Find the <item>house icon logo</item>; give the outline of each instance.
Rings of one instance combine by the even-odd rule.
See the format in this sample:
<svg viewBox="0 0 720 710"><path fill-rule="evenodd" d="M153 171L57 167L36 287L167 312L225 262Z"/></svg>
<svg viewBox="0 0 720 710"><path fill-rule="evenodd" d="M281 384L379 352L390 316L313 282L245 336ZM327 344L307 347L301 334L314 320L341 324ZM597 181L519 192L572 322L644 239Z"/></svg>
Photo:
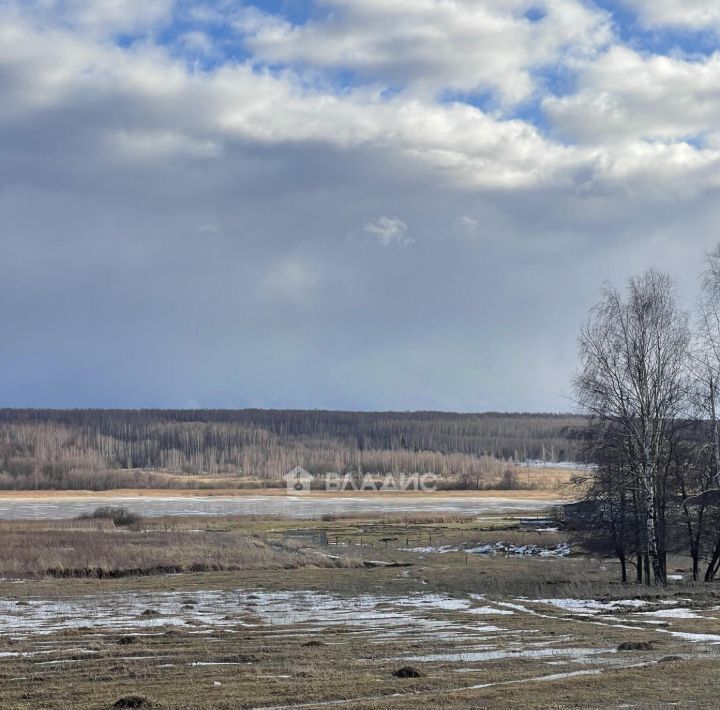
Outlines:
<svg viewBox="0 0 720 710"><path fill-rule="evenodd" d="M301 466L297 466L284 476L287 483L287 492L293 494L310 492L313 479L314 481L314 476Z"/></svg>

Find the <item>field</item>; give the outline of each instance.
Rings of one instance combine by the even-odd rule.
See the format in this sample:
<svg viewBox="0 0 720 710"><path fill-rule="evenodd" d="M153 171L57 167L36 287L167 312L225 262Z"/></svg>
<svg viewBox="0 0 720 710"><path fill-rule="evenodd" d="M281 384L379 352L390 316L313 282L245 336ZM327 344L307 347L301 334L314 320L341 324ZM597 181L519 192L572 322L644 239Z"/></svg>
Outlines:
<svg viewBox="0 0 720 710"><path fill-rule="evenodd" d="M551 525L499 515L480 518L442 514L335 515L315 520L261 519L252 517L146 518L118 526L107 520L8 522L0 524L3 547L0 589L0 703L5 708L287 708L670 707L715 707L719 689L720 607L717 588L687 583L687 560L673 559L674 579L666 591L618 585L615 565L569 549L567 535Z"/></svg>

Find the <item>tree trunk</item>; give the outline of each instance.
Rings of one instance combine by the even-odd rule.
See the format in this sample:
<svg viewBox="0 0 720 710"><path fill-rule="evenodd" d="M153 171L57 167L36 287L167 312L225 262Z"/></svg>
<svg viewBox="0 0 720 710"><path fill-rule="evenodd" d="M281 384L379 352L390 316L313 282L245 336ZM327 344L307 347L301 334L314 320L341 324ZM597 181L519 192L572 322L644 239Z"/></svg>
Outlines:
<svg viewBox="0 0 720 710"><path fill-rule="evenodd" d="M709 582L713 581L715 576L716 572L717 565L720 560L720 536L716 542L712 557L706 569L705 576L704 578L705 582Z"/></svg>
<svg viewBox="0 0 720 710"><path fill-rule="evenodd" d="M709 383L709 387L711 415L712 422L715 468L715 482L720 487L720 432L718 429L718 424L716 412L716 385L711 374Z"/></svg>
<svg viewBox="0 0 720 710"><path fill-rule="evenodd" d="M654 585L665 586L666 580L659 548L656 524L655 477L653 467L647 462L651 461L649 447L646 447L645 457L646 461L643 466L642 481L645 509L644 508L647 553L652 565Z"/></svg>

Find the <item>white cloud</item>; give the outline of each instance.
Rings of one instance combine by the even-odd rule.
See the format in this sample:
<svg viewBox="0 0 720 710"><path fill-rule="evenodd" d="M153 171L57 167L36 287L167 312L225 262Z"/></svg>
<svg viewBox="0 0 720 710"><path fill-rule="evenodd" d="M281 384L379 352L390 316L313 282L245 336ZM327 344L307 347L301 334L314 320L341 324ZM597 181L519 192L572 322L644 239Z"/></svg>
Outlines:
<svg viewBox="0 0 720 710"><path fill-rule="evenodd" d="M720 28L720 4L715 0L624 0L625 4L637 12L642 21L648 26L674 26L694 29L713 28Z"/></svg>
<svg viewBox="0 0 720 710"><path fill-rule="evenodd" d="M557 131L574 139L576 145L565 145L544 136L529 121L500 119L464 103L441 103L428 96L399 94L386 96L379 86L338 93L307 82L302 75L290 70L277 74L255 69L251 64L226 64L211 72L194 72L161 48L147 43L125 50L85 34L58 27L40 30L17 13L9 12L0 26L0 66L3 70L4 107L0 119L7 125L21 126L31 117L78 113L77 140L103 151L109 164L169 160L182 156L205 161L222 160L237 140L268 146L324 144L343 149L376 150L431 171L438 183L454 189L491 189L514 190L554 186L582 190L624 188L627 180L642 174L649 178L638 182L646 190L695 192L715 185L712 172L719 158L710 134L720 119L717 80L720 69L720 54L697 63L669 57L647 57L618 46L582 66L579 92L562 98L547 97L543 105ZM331 0L351 12L381 16L385 4L371 0L364 9L354 0ZM408 11L411 19L437 7L423 0L413 12L403 0L390 2L384 13ZM707 132L708 148L670 145ZM461 2L444 3L452 15L467 7ZM575 2L548 3L550 8L576 9ZM488 0L483 11L497 11L501 3ZM650 178L662 174L664 186ZM515 9L528 5L512 0Z"/></svg>
<svg viewBox="0 0 720 710"><path fill-rule="evenodd" d="M450 89L461 91L491 90L511 105L528 97L535 90L531 71L543 65L572 63L591 56L611 39L608 16L576 0L444 0L324 0L321 4L327 11L323 17L298 26L252 11L238 25L251 36L247 43L258 57L274 62L301 63L321 68L334 67L357 70L369 80L431 94ZM533 7L546 13L540 20L531 20L525 15Z"/></svg>
<svg viewBox="0 0 720 710"><path fill-rule="evenodd" d="M162 20L170 17L170 13L175 3L175 0L24 0L22 5L26 14L35 13L46 25L49 18L62 25L99 35L107 35L120 32L131 33L145 30Z"/></svg>
<svg viewBox="0 0 720 710"><path fill-rule="evenodd" d="M189 155L222 157L224 144L240 138L264 144L301 143L317 141L342 147L375 146L432 168L443 181L479 186L511 187L563 180L562 173L577 160L574 151L546 141L531 124L521 121L502 121L466 104L442 104L426 99L397 96L385 99L379 91L364 89L339 95L308 87L292 72L276 75L255 71L249 64L223 66L211 74L191 73L182 62L171 60L161 49L147 45L128 51L62 30L38 31L18 19L0 24L0 63L4 70L4 119L22 121L38 112L69 111L85 112L82 124L93 129L86 137L97 136L113 159Z"/></svg>
<svg viewBox="0 0 720 710"><path fill-rule="evenodd" d="M692 61L678 57L647 55L622 47L615 47L584 70L581 76L577 93L560 98L548 96L543 104L555 127L565 135L578 142L606 145L644 140L669 142L701 139L716 130L720 123L720 53Z"/></svg>
<svg viewBox="0 0 720 710"><path fill-rule="evenodd" d="M366 236L375 243L385 247L393 245L404 247L414 243L415 240L407 234L408 228L407 223L396 217L392 217L382 216L375 221L367 222L364 226L363 231Z"/></svg>

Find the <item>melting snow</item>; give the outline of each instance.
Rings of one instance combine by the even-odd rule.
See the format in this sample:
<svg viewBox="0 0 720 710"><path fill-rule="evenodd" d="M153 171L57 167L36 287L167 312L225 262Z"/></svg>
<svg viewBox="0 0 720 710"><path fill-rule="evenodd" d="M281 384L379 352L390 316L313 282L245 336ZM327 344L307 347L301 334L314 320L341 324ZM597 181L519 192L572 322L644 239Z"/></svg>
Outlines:
<svg viewBox="0 0 720 710"><path fill-rule="evenodd" d="M571 545L563 543L556 546L546 547L535 545L513 545L501 542L473 546L461 545L446 545L435 547L430 546L409 548L403 548L404 551L422 554L440 554L464 552L469 554L490 555L503 555L509 557L539 557L543 558L568 556L571 552Z"/></svg>
<svg viewBox="0 0 720 710"><path fill-rule="evenodd" d="M588 600L567 598L565 599L542 599L532 600L537 603L548 604L572 613L583 615L592 615L625 607L634 607L639 608L648 604L648 602L641 600L618 600L607 602L602 602L595 600Z"/></svg>
<svg viewBox="0 0 720 710"><path fill-rule="evenodd" d="M654 611L640 612L641 615L653 616L663 618L688 619L696 619L709 618L707 617L703 617L692 610L687 608L673 608L669 609L663 609Z"/></svg>
<svg viewBox="0 0 720 710"><path fill-rule="evenodd" d="M672 631L665 631L668 633L676 637L693 642L700 642L707 641L713 643L720 643L720 635L711 634L695 633Z"/></svg>
<svg viewBox="0 0 720 710"><path fill-rule="evenodd" d="M617 649L571 648L541 648L537 649L519 650L519 649L453 653L420 655L416 656L405 656L400 659L404 661L427 662L478 662L511 658L538 658L569 657L577 659L599 654L615 653Z"/></svg>
<svg viewBox="0 0 720 710"><path fill-rule="evenodd" d="M34 600L31 606L16 606L14 600L0 599L0 634L9 634L16 638L37 635L47 635L63 630L84 627L90 629L118 632L167 626L202 625L199 629L190 633L207 634L210 627L223 627L229 632L238 627L263 627L268 634L288 633L283 627L303 623L305 632L315 633L331 626L344 625L361 628L365 632L375 634L377 638L392 638L411 631L416 639L435 639L437 634L448 633L461 642L467 639L475 640L478 634L504 631L494 626L470 627L460 618L429 618L423 614L429 612L472 611L472 600L439 594L415 594L404 597L367 595L358 595L350 598L306 591L294 592L255 592L251 590L230 591L145 593L122 593L80 596L66 600ZM142 616L147 609L155 611L158 615ZM188 607L186 603L190 597L194 603Z"/></svg>
<svg viewBox="0 0 720 710"><path fill-rule="evenodd" d="M468 610L468 613L479 615L510 615L514 614L514 611L507 609L498 609L493 607L487 606L477 607Z"/></svg>

